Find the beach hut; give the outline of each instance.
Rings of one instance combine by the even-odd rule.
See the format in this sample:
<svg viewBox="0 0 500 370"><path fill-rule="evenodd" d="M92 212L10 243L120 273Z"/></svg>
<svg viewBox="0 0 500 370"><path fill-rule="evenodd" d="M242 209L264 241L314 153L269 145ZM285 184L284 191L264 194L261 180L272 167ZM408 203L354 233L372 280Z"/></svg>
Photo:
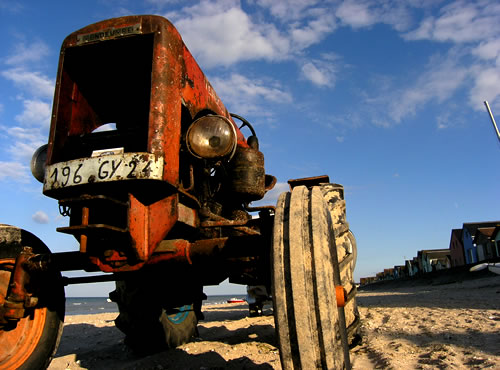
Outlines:
<svg viewBox="0 0 500 370"><path fill-rule="evenodd" d="M398 266L394 266L394 278L397 279L406 277L405 270L405 266L401 265L396 265Z"/></svg>
<svg viewBox="0 0 500 370"><path fill-rule="evenodd" d="M466 264L470 264L478 262L477 249L474 244L474 240L475 234L478 228L495 227L500 225L500 221L487 221L485 222L476 222L464 223L462 230L463 230L462 237Z"/></svg>
<svg viewBox="0 0 500 370"><path fill-rule="evenodd" d="M420 264L422 273L426 273L438 270L446 269L451 267L451 256L450 249L435 249L431 250L424 250L418 251L417 256Z"/></svg>
<svg viewBox="0 0 500 370"><path fill-rule="evenodd" d="M451 257L451 266L456 267L465 265L465 255L462 235L463 231L462 229L454 229L451 231L450 246L449 246Z"/></svg>
<svg viewBox="0 0 500 370"><path fill-rule="evenodd" d="M493 259L500 257L498 249L498 244L493 237L494 232L499 226L495 227L477 228L474 238L474 244L476 245L478 256L478 261L481 261Z"/></svg>

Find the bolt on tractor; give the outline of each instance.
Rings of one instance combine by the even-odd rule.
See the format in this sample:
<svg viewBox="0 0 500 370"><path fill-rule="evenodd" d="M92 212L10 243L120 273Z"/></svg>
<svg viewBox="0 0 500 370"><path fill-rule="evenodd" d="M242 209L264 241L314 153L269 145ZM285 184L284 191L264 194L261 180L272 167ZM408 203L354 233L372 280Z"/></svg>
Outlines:
<svg viewBox="0 0 500 370"><path fill-rule="evenodd" d="M343 186L330 183L328 175L289 180L290 191L281 194L276 206L251 206L252 202L261 199L276 183L276 177L265 173L264 161L254 127L242 117L228 112L172 24L163 17L146 15L115 18L87 26L67 36L61 47L48 143L35 152L31 165L33 176L43 183L43 194L57 200L61 214L69 218L69 224L56 230L74 236L79 244L79 251L52 253L41 240L26 230L4 224L0 224L0 368L46 368L56 352L62 331L65 311L65 285L116 280L116 289L109 294L120 310L114 324L125 334L125 344L141 355L182 345L197 335L197 321L202 319L203 287L218 284L227 279L232 283L266 287L272 296L276 330L283 369L349 368L349 348L358 338L359 318L353 274L356 258L356 243L345 217ZM90 276L62 277L62 271L103 272ZM251 133L246 138L241 130Z"/></svg>

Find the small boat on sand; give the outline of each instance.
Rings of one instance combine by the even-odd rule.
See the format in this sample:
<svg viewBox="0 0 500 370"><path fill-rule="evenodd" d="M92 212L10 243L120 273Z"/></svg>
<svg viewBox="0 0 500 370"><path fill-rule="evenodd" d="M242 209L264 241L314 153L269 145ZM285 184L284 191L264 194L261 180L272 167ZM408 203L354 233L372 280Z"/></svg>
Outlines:
<svg viewBox="0 0 500 370"><path fill-rule="evenodd" d="M476 271L480 271L487 268L492 272L500 275L500 263L482 263L471 267L469 271L473 272Z"/></svg>
<svg viewBox="0 0 500 370"><path fill-rule="evenodd" d="M243 299L239 298L232 298L227 300L227 303L242 303L247 302Z"/></svg>

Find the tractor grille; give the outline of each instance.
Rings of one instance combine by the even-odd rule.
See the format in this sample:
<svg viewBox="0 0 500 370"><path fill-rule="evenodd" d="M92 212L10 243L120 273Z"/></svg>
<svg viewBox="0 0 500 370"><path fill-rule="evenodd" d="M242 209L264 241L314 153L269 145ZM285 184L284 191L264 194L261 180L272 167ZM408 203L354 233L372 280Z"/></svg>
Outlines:
<svg viewBox="0 0 500 370"><path fill-rule="evenodd" d="M147 152L147 146L150 105L152 62L154 34L135 35L114 40L104 41L65 49L58 100L57 126L54 150L51 163L86 157L90 157L93 151L112 148L123 147L125 152ZM112 130L99 132L104 126Z"/></svg>

